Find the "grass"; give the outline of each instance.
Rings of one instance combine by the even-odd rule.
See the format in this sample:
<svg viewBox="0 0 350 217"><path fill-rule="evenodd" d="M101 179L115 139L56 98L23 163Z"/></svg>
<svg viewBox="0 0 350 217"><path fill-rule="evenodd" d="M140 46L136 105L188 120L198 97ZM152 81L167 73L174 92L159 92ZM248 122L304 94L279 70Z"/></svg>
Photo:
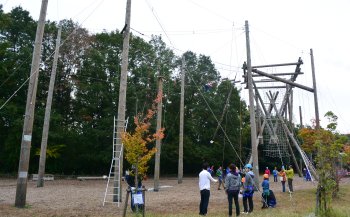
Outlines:
<svg viewBox="0 0 350 217"><path fill-rule="evenodd" d="M282 194L276 194L278 204L276 208L265 209L261 209L261 203L254 202L254 212L248 216L255 217L268 217L272 216L287 217L301 217L299 216L312 217L316 215L314 215L315 207L315 190L307 189L309 190L301 190L293 194L291 198L288 193ZM332 204L332 217L350 217L350 185L348 184L344 186L341 186L340 193L338 198L333 199ZM197 213L182 212L179 206L179 213L175 214L161 214L146 212L146 217L165 217L163 216L172 217L198 217ZM213 208L209 205L208 212L207 216L224 217L228 216L227 209L227 204L225 204L225 209ZM242 203L240 200L240 206L242 210ZM257 194L253 196L257 198Z"/></svg>

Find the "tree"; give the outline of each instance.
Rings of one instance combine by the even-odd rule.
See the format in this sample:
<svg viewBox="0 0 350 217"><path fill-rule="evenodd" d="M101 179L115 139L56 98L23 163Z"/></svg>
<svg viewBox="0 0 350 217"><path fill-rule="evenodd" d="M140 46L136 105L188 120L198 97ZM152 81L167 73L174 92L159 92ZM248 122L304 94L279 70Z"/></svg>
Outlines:
<svg viewBox="0 0 350 217"><path fill-rule="evenodd" d="M0 163L2 166L1 170L7 172L12 172L17 170L19 157L20 147L17 145L21 138L21 134L23 126L23 116L25 108L27 84L25 81L29 77L30 67L36 28L36 24L28 12L19 7L13 9L8 13L4 13L0 4L0 91L0 118Z"/></svg>
<svg viewBox="0 0 350 217"><path fill-rule="evenodd" d="M336 197L339 190L339 182L340 178L338 175L337 163L339 162L339 155L343 148L343 147L347 140L347 138L336 133L337 120L337 116L332 113L334 112L327 112L325 116L331 122L327 125L327 129L320 129L304 128L299 131L299 135L303 141L303 147L306 147L310 150L317 150L316 161L316 165L319 177L316 200L316 214L323 216L332 216L331 202L333 197Z"/></svg>
<svg viewBox="0 0 350 217"><path fill-rule="evenodd" d="M148 162L156 152L156 147L148 148L147 144L151 143L157 139L161 139L165 136L163 133L164 129L161 129L154 134L150 134L150 121L154 115L156 110L156 105L161 100L161 95L160 94L154 102L151 110L150 108L144 118L141 114L134 117L134 123L136 126L135 131L132 133L126 132L122 133L122 142L124 146L125 150L125 158L130 164L135 166L136 170L134 176L135 174L135 183L138 187L138 176L144 177L146 175L148 168Z"/></svg>

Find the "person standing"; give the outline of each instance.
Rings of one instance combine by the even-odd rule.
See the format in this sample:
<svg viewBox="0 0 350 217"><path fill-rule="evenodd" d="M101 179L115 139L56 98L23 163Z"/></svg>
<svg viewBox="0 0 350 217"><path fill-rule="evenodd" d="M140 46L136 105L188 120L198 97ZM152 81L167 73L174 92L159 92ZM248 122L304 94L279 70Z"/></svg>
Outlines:
<svg viewBox="0 0 350 217"><path fill-rule="evenodd" d="M269 204L268 206L268 198L270 194L269 183L269 176L268 174L264 174L263 177L264 179L261 185L263 190L262 196L264 201L263 202L263 207L261 208L268 208Z"/></svg>
<svg viewBox="0 0 350 217"><path fill-rule="evenodd" d="M313 181L311 179L311 175L309 170L307 168L306 173L306 181Z"/></svg>
<svg viewBox="0 0 350 217"><path fill-rule="evenodd" d="M269 178L271 174L271 172L267 166L264 173L264 174L268 174Z"/></svg>
<svg viewBox="0 0 350 217"><path fill-rule="evenodd" d="M285 186L286 178L286 174L283 167L282 167L281 171L279 173L280 178L282 185L282 192L285 192Z"/></svg>
<svg viewBox="0 0 350 217"><path fill-rule="evenodd" d="M238 201L238 197L241 185L241 178L239 174L236 170L236 166L233 164L230 165L230 170L231 172L226 176L225 181L225 185L226 193L228 198L229 210L229 217L232 217L232 203L234 199L236 210L236 216L239 216L240 212L239 202Z"/></svg>
<svg viewBox="0 0 350 217"><path fill-rule="evenodd" d="M199 174L199 186L201 199L200 202L199 211L199 215L206 215L209 202L210 192L210 181L217 182L217 180L213 178L212 178L211 174L207 171L208 165L208 163L203 163L202 171Z"/></svg>
<svg viewBox="0 0 350 217"><path fill-rule="evenodd" d="M254 185L254 174L252 170L252 165L250 164L246 164L245 167L245 180L243 184L243 202L244 212L242 213L246 214L251 213L253 210L253 203ZM249 206L248 208L248 204L249 202Z"/></svg>
<svg viewBox="0 0 350 217"><path fill-rule="evenodd" d="M294 171L292 165L290 165L288 170L285 171L286 173L288 183L289 191L289 192L293 192L293 185Z"/></svg>
<svg viewBox="0 0 350 217"><path fill-rule="evenodd" d="M274 181L275 182L277 182L278 171L276 166L273 171Z"/></svg>
<svg viewBox="0 0 350 217"><path fill-rule="evenodd" d="M218 186L218 190L221 190L221 184L225 189L225 187L223 183L223 175L222 168L221 166L217 169L216 174L216 175L218 178L219 185Z"/></svg>

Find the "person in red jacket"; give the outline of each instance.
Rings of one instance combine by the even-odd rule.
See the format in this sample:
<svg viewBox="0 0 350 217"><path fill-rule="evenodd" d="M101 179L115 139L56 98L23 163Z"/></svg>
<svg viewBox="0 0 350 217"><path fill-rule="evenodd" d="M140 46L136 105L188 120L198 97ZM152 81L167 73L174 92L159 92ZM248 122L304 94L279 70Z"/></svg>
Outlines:
<svg viewBox="0 0 350 217"><path fill-rule="evenodd" d="M271 173L268 167L267 166L264 173L268 175L268 179L270 177Z"/></svg>

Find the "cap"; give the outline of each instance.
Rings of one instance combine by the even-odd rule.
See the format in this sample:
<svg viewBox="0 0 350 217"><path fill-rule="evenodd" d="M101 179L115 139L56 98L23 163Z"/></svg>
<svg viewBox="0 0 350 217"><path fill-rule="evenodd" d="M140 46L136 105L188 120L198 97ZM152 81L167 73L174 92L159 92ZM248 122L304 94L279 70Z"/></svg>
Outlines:
<svg viewBox="0 0 350 217"><path fill-rule="evenodd" d="M251 169L252 167L252 165L251 164L247 164L246 163L245 168L247 168Z"/></svg>

